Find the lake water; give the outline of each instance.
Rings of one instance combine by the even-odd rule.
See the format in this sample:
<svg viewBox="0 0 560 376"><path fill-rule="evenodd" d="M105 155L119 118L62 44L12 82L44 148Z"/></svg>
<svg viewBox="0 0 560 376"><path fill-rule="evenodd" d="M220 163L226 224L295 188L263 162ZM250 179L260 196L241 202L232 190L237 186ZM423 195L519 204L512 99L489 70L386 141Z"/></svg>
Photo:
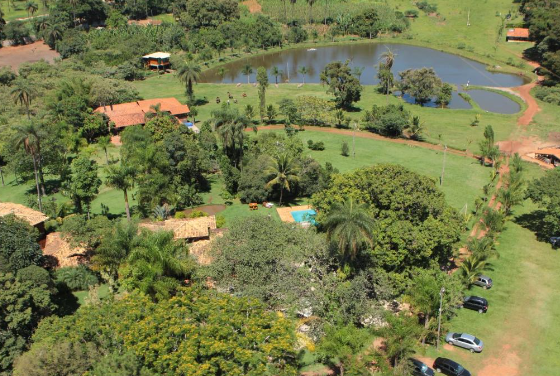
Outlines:
<svg viewBox="0 0 560 376"><path fill-rule="evenodd" d="M465 84L496 87L513 87L522 85L526 82L522 76L503 73L488 72L483 64L455 55L427 48L398 44L348 43L343 45L320 47L313 51L305 49L293 49L244 59L229 63L224 66L227 70L223 78L218 73L218 69L213 69L203 72L200 78L200 82L214 83L247 83L247 76L242 74L243 67L248 64L252 67L254 72L250 77L250 82L255 82L256 69L261 66L265 67L269 73L269 79L271 83L275 83L275 77L270 74L271 68L275 66L284 72L282 76L277 78L279 82L303 83L303 77L298 71L303 65L310 71L305 77L305 83L319 83L321 70L330 62L339 60L344 61L349 60L350 68L364 68L360 78L361 83L365 85L373 85L378 83L377 76L377 66L381 60L381 56L388 48L397 55L392 70L397 79L400 71L425 67L432 67L443 81L459 86ZM455 92L449 108L470 108L470 106ZM506 97L494 93L490 101L498 101L497 97L503 97L505 101L500 99L500 103L511 102L518 105ZM491 107L500 113L498 104Z"/></svg>

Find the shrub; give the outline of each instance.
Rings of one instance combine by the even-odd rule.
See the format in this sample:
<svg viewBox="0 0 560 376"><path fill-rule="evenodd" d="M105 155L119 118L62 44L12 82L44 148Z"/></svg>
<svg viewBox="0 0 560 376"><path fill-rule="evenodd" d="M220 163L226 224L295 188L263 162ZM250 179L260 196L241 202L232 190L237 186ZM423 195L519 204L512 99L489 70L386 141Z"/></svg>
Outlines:
<svg viewBox="0 0 560 376"><path fill-rule="evenodd" d="M26 43L26 39L30 38L30 32L28 28L24 22L18 21L12 21L4 26L4 33L7 39L12 41L13 45L22 45Z"/></svg>
<svg viewBox="0 0 560 376"><path fill-rule="evenodd" d="M341 149L341 155L345 156L345 157L349 156L349 147L347 142L345 141L343 141Z"/></svg>
<svg viewBox="0 0 560 376"><path fill-rule="evenodd" d="M560 105L560 87L548 87L543 86L534 88L534 94L536 98L545 102L553 104Z"/></svg>
<svg viewBox="0 0 560 376"><path fill-rule="evenodd" d="M466 44L463 42L459 42L457 46L458 49L462 50L466 48Z"/></svg>
<svg viewBox="0 0 560 376"><path fill-rule="evenodd" d="M291 27L288 33L287 38L290 43L300 43L305 41L308 39L308 35L307 31L302 28L298 25Z"/></svg>
<svg viewBox="0 0 560 376"><path fill-rule="evenodd" d="M226 220L224 216L222 215L217 215L216 218L216 224L217 228L223 228L226 224Z"/></svg>
<svg viewBox="0 0 560 376"><path fill-rule="evenodd" d="M187 217L185 213L182 211L180 211L175 213L174 218L179 219L183 219Z"/></svg>
<svg viewBox="0 0 560 376"><path fill-rule="evenodd" d="M404 14L406 17L410 17L414 18L418 17L419 12L417 10L413 9L409 10L406 10L404 13Z"/></svg>
<svg viewBox="0 0 560 376"><path fill-rule="evenodd" d="M55 279L58 284L64 284L72 291L87 290L91 286L95 285L99 283L99 279L96 273L95 273L85 266L82 265L77 267L67 267L56 270L55 275Z"/></svg>
<svg viewBox="0 0 560 376"><path fill-rule="evenodd" d="M189 214L189 218L195 218L204 217L208 216L208 214L200 210L194 210Z"/></svg>
<svg viewBox="0 0 560 376"><path fill-rule="evenodd" d="M308 147L309 149L317 151L321 151L325 149L324 143L323 142L319 142L315 143L311 140L309 140L307 141Z"/></svg>

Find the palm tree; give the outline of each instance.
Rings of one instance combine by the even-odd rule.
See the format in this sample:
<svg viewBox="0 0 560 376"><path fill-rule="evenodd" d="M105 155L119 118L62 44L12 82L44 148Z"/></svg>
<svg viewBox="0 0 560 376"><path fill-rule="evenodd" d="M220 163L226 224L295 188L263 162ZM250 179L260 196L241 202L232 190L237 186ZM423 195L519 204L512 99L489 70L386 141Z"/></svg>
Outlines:
<svg viewBox="0 0 560 376"><path fill-rule="evenodd" d="M375 226L375 221L368 212L366 206L362 204L357 204L351 199L347 199L342 203L335 203L331 208L323 225L327 232L327 238L336 240L340 254L344 260L348 259L353 260L357 255L360 248L365 244L374 245L374 237L373 233Z"/></svg>
<svg viewBox="0 0 560 376"><path fill-rule="evenodd" d="M14 142L15 142L16 148L23 148L27 154L32 157L37 194L39 210L42 212L42 196L41 192L42 190L44 195L44 185L40 190L39 175L40 145L40 143L42 136L40 129L35 124L30 122L24 125L15 127L16 134Z"/></svg>
<svg viewBox="0 0 560 376"><path fill-rule="evenodd" d="M217 131L218 135L221 139L225 154L226 154L237 168L243 154L243 149L245 133L244 131L252 122L244 115L240 114L237 109L224 104L220 109L212 112L212 122L214 131Z"/></svg>
<svg viewBox="0 0 560 376"><path fill-rule="evenodd" d="M252 67L248 64L244 66L242 70L242 74L246 75L247 76L248 84L250 84L250 76L253 72L253 71Z"/></svg>
<svg viewBox="0 0 560 376"><path fill-rule="evenodd" d="M275 83L278 84L278 76L281 76L283 73L284 72L277 67L275 65L271 70L272 75L275 76Z"/></svg>
<svg viewBox="0 0 560 376"><path fill-rule="evenodd" d="M487 260L485 255L479 254L473 254L466 258L463 262L460 267L460 271L466 282L469 287L474 283L476 279L482 272L487 266Z"/></svg>
<svg viewBox="0 0 560 376"><path fill-rule="evenodd" d="M98 138L97 143L100 148L104 151L106 158L106 164L109 165L108 153L108 149L111 144L111 136L109 135L105 136L102 136Z"/></svg>
<svg viewBox="0 0 560 376"><path fill-rule="evenodd" d="M196 83L198 82L200 76L201 70L200 66L194 63L189 61L190 62L186 62L179 67L177 71L177 75L181 82L185 83L186 87L186 93L190 100L192 101L194 93L193 90L193 82Z"/></svg>
<svg viewBox="0 0 560 376"><path fill-rule="evenodd" d="M296 182L300 179L297 175L299 171L299 167L296 160L293 156L287 154L283 154L270 161L268 166L265 170L265 174L271 176L271 178L266 185L267 188L272 186L279 185L280 187L280 194L279 205L282 205L283 193L285 189L289 191L291 190L291 184Z"/></svg>
<svg viewBox="0 0 560 376"><path fill-rule="evenodd" d="M43 33L43 37L44 39L51 49L54 49L56 45L56 42L62 39L63 31L62 26L59 24L49 25L47 24L46 28Z"/></svg>
<svg viewBox="0 0 560 376"><path fill-rule="evenodd" d="M35 97L37 92L34 88L30 83L30 82L24 79L16 79L10 92L15 104L19 104L25 106L28 118L30 120L30 106L32 101Z"/></svg>
<svg viewBox="0 0 560 376"><path fill-rule="evenodd" d="M305 84L305 78L306 74L310 73L308 72L310 71L306 68L308 67L302 66L298 71L299 73L303 75L303 84Z"/></svg>
<svg viewBox="0 0 560 376"><path fill-rule="evenodd" d="M192 269L192 265L187 257L187 250L184 244L174 240L173 233L164 231L152 232L145 230L134 240L132 249L127 259L127 266L123 273L125 284L132 288L138 289L142 292L157 298L167 298L174 289L179 286L179 280L188 277Z"/></svg>
<svg viewBox="0 0 560 376"><path fill-rule="evenodd" d="M35 13L38 9L38 5L34 2L32 1L28 1L25 6L29 17Z"/></svg>
<svg viewBox="0 0 560 376"><path fill-rule="evenodd" d="M385 68L390 70L392 67L394 63L395 59L397 55L391 49L387 47L387 51L385 51L381 56L382 61L383 59L383 64Z"/></svg>
<svg viewBox="0 0 560 376"><path fill-rule="evenodd" d="M194 107L190 107L190 111L189 114L192 118L193 120L193 124L197 123L196 122L196 116L198 116L198 109Z"/></svg>
<svg viewBox="0 0 560 376"><path fill-rule="evenodd" d="M134 178L135 172L133 168L123 165L118 166L112 165L114 166L108 166L106 170L107 174L105 184L110 187L123 191L125 203L125 209L128 221L130 222L131 218L130 211L128 195L128 190L134 187Z"/></svg>
<svg viewBox="0 0 560 376"><path fill-rule="evenodd" d="M309 15L309 23L313 23L313 17L312 12L313 6L316 0L307 0L307 2L309 5L310 10Z"/></svg>

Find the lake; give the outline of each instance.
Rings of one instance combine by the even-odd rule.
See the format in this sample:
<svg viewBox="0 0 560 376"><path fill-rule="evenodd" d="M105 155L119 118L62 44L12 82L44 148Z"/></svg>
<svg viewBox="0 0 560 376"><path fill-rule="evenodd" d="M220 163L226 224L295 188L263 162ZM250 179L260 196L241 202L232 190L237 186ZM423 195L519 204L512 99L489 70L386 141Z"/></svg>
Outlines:
<svg viewBox="0 0 560 376"><path fill-rule="evenodd" d="M305 83L319 83L321 70L330 62L339 60L343 61L350 60L349 66L353 69L358 68L364 69L359 79L363 85L373 85L378 83L377 76L377 66L381 59L381 55L389 49L397 55L392 70L397 79L400 71L425 67L431 67L443 81L459 86L463 84L497 87L513 87L522 85L527 82L522 76L504 73L496 73L487 71L485 65L463 57L427 48L399 44L349 43L343 45L319 47L313 52L306 49L292 49L248 58L229 63L224 66L227 71L223 77L219 76L217 67L201 73L200 82L213 83L247 83L247 76L242 74L243 67L248 64L253 68L253 72L250 76L250 81L255 83L256 69L262 65L268 70L270 83L275 83L275 77L270 74L271 68L275 66L283 71L283 75L278 77L278 82L285 82L300 83L304 78L298 71L301 67L305 66L309 73L305 75ZM455 92L449 108L471 108L468 104L460 97ZM491 98L501 97L506 99L500 103L513 102L509 98L496 94ZM499 111L499 105L494 105L492 109Z"/></svg>

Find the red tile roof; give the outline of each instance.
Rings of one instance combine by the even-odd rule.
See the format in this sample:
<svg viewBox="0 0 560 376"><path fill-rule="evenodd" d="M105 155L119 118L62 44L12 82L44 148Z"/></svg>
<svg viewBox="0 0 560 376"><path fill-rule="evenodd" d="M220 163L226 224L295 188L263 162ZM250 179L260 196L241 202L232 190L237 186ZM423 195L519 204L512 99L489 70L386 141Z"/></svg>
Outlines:
<svg viewBox="0 0 560 376"><path fill-rule="evenodd" d="M529 37L529 29L527 28L516 28L512 29L509 29L507 33L507 37L522 38L524 38L528 39Z"/></svg>
<svg viewBox="0 0 560 376"><path fill-rule="evenodd" d="M188 105L183 105L175 98L157 98L155 99L145 100L108 106L98 107L95 112L106 114L115 125L116 128L120 128L133 125L144 124L145 114L152 111L150 107L160 104L160 110L176 115L188 114L190 111Z"/></svg>

